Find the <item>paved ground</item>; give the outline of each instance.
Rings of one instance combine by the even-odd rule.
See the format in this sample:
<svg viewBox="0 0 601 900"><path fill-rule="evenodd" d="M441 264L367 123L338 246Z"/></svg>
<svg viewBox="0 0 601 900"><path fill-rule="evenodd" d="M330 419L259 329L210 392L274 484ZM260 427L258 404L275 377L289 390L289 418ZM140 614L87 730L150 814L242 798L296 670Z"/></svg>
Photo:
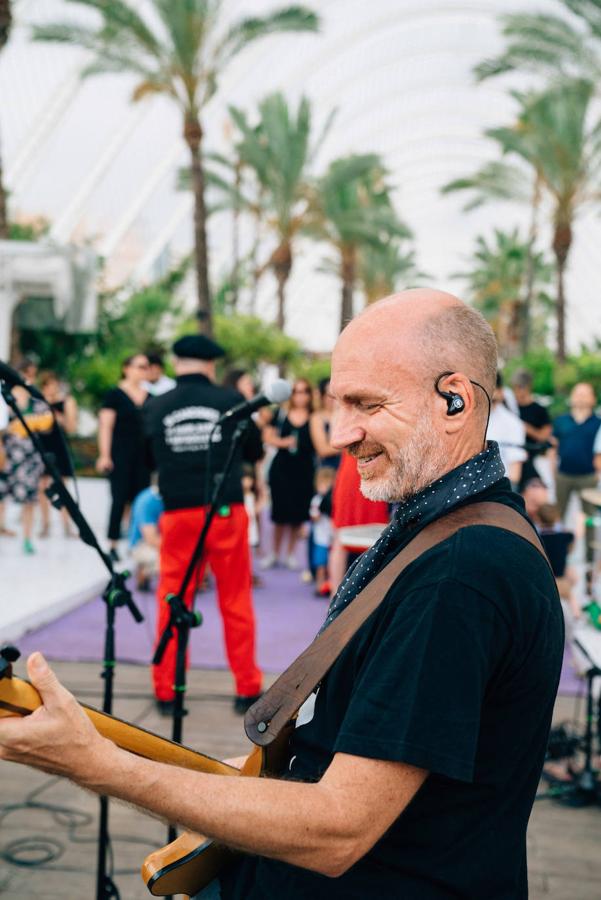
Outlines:
<svg viewBox="0 0 601 900"><path fill-rule="evenodd" d="M34 532L35 555L25 557L22 543L19 507L8 503L7 523L16 533L16 537L0 537L0 565L2 576L0 583L0 641L16 640L29 629L48 623L92 597L97 596L107 582L107 573L99 557L93 549L86 546L78 539L66 539L63 535L63 525L57 511L52 510L52 525L51 536L45 539L39 538L40 524L37 520ZM108 513L109 487L103 479L80 478L79 483L82 509L90 524L100 539L104 538Z"/></svg>
<svg viewBox="0 0 601 900"><path fill-rule="evenodd" d="M0 893L26 900L87 900L95 895L97 799L60 780L52 784L36 801L65 806L91 817L90 823L69 831L68 822L63 818L58 822L44 809L22 809L8 815L0 813ZM601 831L601 809L567 809L549 801L541 801L536 805L529 832L530 881L532 900L598 900L601 895L601 855L598 848ZM194 670L191 675L188 704L191 711L185 723L185 742L216 756L240 755L247 746L240 719L231 711L230 680L227 672ZM123 900L138 900L149 896L137 873L145 852L164 843L165 826L125 806L113 803L111 807L111 829L114 840L116 878ZM169 723L156 716L148 695L146 670L142 667L121 665L117 674L116 714L169 736ZM37 835L57 842L58 859L45 868L20 868L6 863L6 854L12 841ZM0 789L1 805L22 803L30 792L49 781L45 776L8 764L0 766ZM68 685L76 689L81 699L92 705L101 705L101 691L97 664L58 663L55 668ZM573 700L560 699L556 715L563 720L572 716Z"/></svg>

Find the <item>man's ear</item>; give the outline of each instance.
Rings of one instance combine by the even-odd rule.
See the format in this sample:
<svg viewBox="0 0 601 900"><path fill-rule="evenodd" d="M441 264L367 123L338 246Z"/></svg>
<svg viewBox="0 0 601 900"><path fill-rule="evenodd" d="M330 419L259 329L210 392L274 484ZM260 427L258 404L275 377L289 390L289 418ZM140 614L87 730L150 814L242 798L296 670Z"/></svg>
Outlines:
<svg viewBox="0 0 601 900"><path fill-rule="evenodd" d="M447 408L442 410L445 417L445 433L454 434L464 429L468 422L472 422L475 409L475 390L470 380L461 373L454 373L440 380L439 387Z"/></svg>

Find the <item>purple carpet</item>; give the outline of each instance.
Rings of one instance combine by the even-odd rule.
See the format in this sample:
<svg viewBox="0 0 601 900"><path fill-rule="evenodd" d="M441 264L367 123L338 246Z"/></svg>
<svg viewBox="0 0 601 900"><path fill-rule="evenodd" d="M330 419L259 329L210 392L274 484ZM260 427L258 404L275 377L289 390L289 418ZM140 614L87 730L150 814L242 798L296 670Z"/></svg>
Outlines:
<svg viewBox="0 0 601 900"><path fill-rule="evenodd" d="M566 647L558 692L561 696L576 696L584 693L586 687L585 682L581 677L577 675L573 662L571 650Z"/></svg>
<svg viewBox="0 0 601 900"><path fill-rule="evenodd" d="M326 615L327 601L313 596L313 586L301 583L299 573L279 568L262 573L264 586L253 591L257 621L258 653L259 664L265 672L280 673L313 640ZM43 628L30 632L18 642L23 654L39 649L50 659L69 661L98 661L102 659L105 612L104 602L99 599L89 602ZM127 609L118 609L116 623L116 657L121 661L148 664L153 652L155 620L155 594L135 592L134 598L145 618L142 624L136 624ZM196 608L203 614L203 626L192 631L190 641L192 666L203 668L227 668L221 622L213 589L198 595ZM583 682L575 673L570 652L566 651L559 689L560 695L575 696L583 690Z"/></svg>
<svg viewBox="0 0 601 900"><path fill-rule="evenodd" d="M265 586L254 590L254 599L257 621L259 665L267 672L280 672L311 642L326 616L327 601L313 596L313 586L301 583L299 573L277 568L261 574ZM50 659L69 661L97 661L102 659L105 616L105 604L99 599L89 602L50 624L26 635L18 642L23 654L39 649ZM116 619L116 657L122 661L148 664L153 651L155 620L155 598L153 593L134 592L134 599L146 619L138 625L126 608L118 609ZM196 609L202 613L204 625L192 631L190 641L192 666L208 668L227 668L221 622L213 589L198 594Z"/></svg>

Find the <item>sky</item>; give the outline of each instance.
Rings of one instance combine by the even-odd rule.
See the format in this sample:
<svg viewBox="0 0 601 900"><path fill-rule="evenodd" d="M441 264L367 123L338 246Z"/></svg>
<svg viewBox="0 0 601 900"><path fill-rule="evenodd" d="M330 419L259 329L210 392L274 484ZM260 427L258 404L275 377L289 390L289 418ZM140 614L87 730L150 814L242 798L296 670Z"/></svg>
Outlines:
<svg viewBox="0 0 601 900"><path fill-rule="evenodd" d="M501 13L527 9L555 13L561 6L552 0L320 0L312 4L323 22L319 35L272 35L246 49L229 66L202 117L207 150L227 152L232 132L227 106L231 103L252 113L261 98L277 89L295 104L304 93L311 101L316 132L335 108L336 119L313 165L314 174L321 173L332 159L351 153L374 152L381 154L389 170L398 212L414 231L419 265L432 285L461 294L464 285L452 275L465 269L476 235L527 225L527 211L504 203L471 214L462 213L462 196L440 196L440 187L451 179L471 173L496 155L494 145L481 135L486 128L512 122L514 104L506 91L513 83L503 78L475 85L472 65L502 49L498 18ZM92 244L105 261L105 284L144 284L182 257L192 247L191 196L176 189L177 170L188 162L178 112L162 97L132 104L132 80L126 76L99 76L84 82L78 77L86 56L78 49L34 44L29 39L30 23L73 17L73 5L56 0L18 0L15 9L17 21L10 43L0 57L0 141L13 215L28 218L40 215L51 221L53 239ZM305 240L297 246L287 300L287 331L312 351L329 351L337 336L341 289L336 278L320 271L327 251ZM601 304L598 299L601 266L599 217L590 211L578 220L567 282L569 310L568 339L572 350L601 334ZM231 229L228 215L213 216L209 229L212 275L217 281L231 266ZM223 0L224 23L273 10L278 0ZM266 275L257 301L260 314L269 320L275 317L275 280Z"/></svg>

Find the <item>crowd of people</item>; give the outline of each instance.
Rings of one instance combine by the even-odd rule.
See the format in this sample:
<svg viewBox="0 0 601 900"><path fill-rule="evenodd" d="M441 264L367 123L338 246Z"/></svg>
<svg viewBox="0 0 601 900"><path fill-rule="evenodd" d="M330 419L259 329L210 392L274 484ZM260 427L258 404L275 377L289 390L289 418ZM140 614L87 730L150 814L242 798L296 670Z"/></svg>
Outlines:
<svg viewBox="0 0 601 900"><path fill-rule="evenodd" d="M314 385L304 378L295 379L288 403L254 412L220 502L202 563L185 598L190 605L194 592L215 578L228 658L236 683L235 708L242 713L261 692L261 675L256 662L252 587L260 587L275 566L297 571L317 597L331 598L356 554L367 548L391 518L392 505L362 496L356 458L330 444L333 409L327 378ZM207 509L217 473L222 470L231 433L218 423L222 413L243 399L251 401L259 389L251 372L233 367L217 380L215 363L224 353L217 344L201 336L187 336L174 344L175 380L166 374L162 354L141 352L124 359L119 383L105 393L99 414L97 471L109 479L111 499L107 536L113 560L125 557L134 563L136 588L158 591L158 639L168 620L169 610L163 597L178 590ZM538 528L571 615L580 615L582 594L575 590L577 579L568 561L575 530L565 524L571 495L579 496L584 514L586 576L583 594L591 593L595 572L595 518L600 505L593 496L601 473L601 419L596 413L597 398L591 384L576 384L569 397L569 411L552 421L546 406L533 396L531 373L519 369L506 386L500 374L488 410L487 438L497 441L504 467L514 489L523 494L529 516ZM0 537L15 537L4 519L7 499L19 505L24 553L34 554L34 511L39 508L39 538L50 534L50 506L45 492L49 482L33 444L12 412L0 407ZM29 359L19 367L24 380L39 387L46 404L17 387L13 393L30 428L40 433L65 479L72 473L64 438L77 430L77 404L62 381L53 372L39 371ZM169 648L161 664L154 667L154 692L161 713L172 711L174 647ZM68 519L62 510L64 533L71 536Z"/></svg>
<svg viewBox="0 0 601 900"><path fill-rule="evenodd" d="M264 571L278 566L301 571L302 580L313 585L316 596L330 597L338 586L352 558L361 547L361 532L346 545L353 528L387 524L391 510L386 503L367 500L360 493L356 463L349 453L342 454L328 442L333 411L328 378L315 385L301 377L294 382L289 402L273 412L262 410L253 415L260 434L261 451L255 450L256 459L245 463L242 476L243 499L248 519L248 540L258 567ZM564 575L574 534L564 526L571 493L579 495L585 517L586 587L589 594L594 574L594 545L596 505L587 498L586 489L595 489L601 475L601 419L595 413L597 401L592 384L576 384L569 397L569 412L552 420L547 409L532 393L532 373L518 369L507 386L499 372L491 404L487 436L498 443L505 469L514 489L526 497L529 514L545 538L565 595L573 598ZM141 448L145 435L143 408L150 398L174 389L176 382L166 376L160 355L130 357L124 362L121 384L107 393L100 415L98 470L109 474L113 498L108 535L115 554L126 504L133 502L129 542L134 560L138 562L138 587L147 588L158 570L159 520L164 510L157 486L150 486L151 472ZM259 390L250 372L237 368L226 371L221 384L250 401ZM263 511L269 508L273 528L269 542L265 534ZM299 539L306 538L307 554L298 558ZM261 578L255 571L252 584L261 586Z"/></svg>

